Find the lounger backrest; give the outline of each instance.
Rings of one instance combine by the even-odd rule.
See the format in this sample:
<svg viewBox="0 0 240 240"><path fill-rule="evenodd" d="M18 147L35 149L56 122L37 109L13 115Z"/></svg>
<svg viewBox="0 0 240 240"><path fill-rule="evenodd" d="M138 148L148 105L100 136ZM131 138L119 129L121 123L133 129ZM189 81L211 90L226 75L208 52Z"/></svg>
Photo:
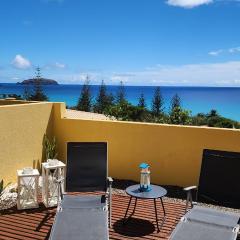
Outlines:
<svg viewBox="0 0 240 240"><path fill-rule="evenodd" d="M66 184L66 191L69 192L99 191L106 191L107 187L107 179L108 171L107 164L108 160L107 147L107 142L69 142L67 145L67 161Z"/></svg>
<svg viewBox="0 0 240 240"><path fill-rule="evenodd" d="M240 153L205 149L203 152L202 164L199 182L198 195L198 200L206 201L215 202L221 205L234 206L239 206L240 204Z"/></svg>

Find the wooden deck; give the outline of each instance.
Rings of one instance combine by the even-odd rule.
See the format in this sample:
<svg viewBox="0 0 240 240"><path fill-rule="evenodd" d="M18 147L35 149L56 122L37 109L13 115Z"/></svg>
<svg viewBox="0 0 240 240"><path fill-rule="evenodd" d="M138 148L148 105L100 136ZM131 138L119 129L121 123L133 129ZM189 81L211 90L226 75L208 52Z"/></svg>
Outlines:
<svg viewBox="0 0 240 240"><path fill-rule="evenodd" d="M119 240L126 239L144 239L149 240L164 239L168 239L172 231L175 227L180 218L184 213L184 205L179 203L173 203L163 199L167 216L162 228L158 234L156 230L155 225L154 205L152 201L148 200L139 200L134 217L125 225L121 224L128 204L129 197L120 195L113 195L113 224L109 231L110 231L110 239L115 239ZM55 214L56 208L46 209L41 203L40 208L33 210L18 211L14 208L0 212L0 239L3 240L7 239L22 240L24 239L29 240L37 240L48 239ZM159 212L159 220L162 216L162 210L160 202L158 206Z"/></svg>

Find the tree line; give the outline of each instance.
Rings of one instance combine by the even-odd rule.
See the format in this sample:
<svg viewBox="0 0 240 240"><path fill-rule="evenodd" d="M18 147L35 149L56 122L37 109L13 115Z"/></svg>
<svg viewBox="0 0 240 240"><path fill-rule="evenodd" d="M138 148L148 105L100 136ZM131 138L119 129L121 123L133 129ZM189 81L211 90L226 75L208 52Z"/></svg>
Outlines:
<svg viewBox="0 0 240 240"><path fill-rule="evenodd" d="M87 77L82 87L78 101L76 106L68 108L89 112L99 113L111 117L113 117L118 120L127 121L147 122L168 124L185 125L204 126L226 128L240 128L240 123L222 116L215 110L211 110L208 114L200 113L193 116L190 111L187 110L182 107L182 102L178 94L174 95L171 100L169 109L165 109L165 101L161 92L161 88L156 86L151 103L151 107L149 109L147 106L144 94L142 92L140 95L136 106L127 101L125 87L122 81L120 83L116 94L109 93L103 79L100 86L97 97L94 99L91 93L91 87L89 77ZM28 87L25 88L23 97L25 100L40 101L48 101L48 97L45 93L41 85L41 72L39 66L36 70L35 84L31 92Z"/></svg>
<svg viewBox="0 0 240 240"><path fill-rule="evenodd" d="M210 127L235 128L240 128L240 124L236 121L222 117L215 109L206 114L202 113L192 116L191 112L182 107L182 102L178 94L174 95L171 100L170 107L167 111L165 107L165 102L160 87L156 87L154 93L151 103L151 109L147 108L146 100L143 93L140 94L137 105L136 106L130 103L126 98L125 86L121 81L115 96L111 93L108 94L107 87L102 79L96 99L93 99L91 92L91 87L89 78L87 78L81 90L80 96L78 100L77 106L71 108L77 110L91 112L100 113L110 117L114 117L118 120L127 121L145 122L182 125L209 126Z"/></svg>

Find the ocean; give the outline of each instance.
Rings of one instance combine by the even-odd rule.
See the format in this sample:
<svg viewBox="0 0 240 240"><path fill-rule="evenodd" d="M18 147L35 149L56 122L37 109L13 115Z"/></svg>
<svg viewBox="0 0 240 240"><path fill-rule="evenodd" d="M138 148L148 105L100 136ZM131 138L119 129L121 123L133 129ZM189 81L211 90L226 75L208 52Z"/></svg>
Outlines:
<svg viewBox="0 0 240 240"><path fill-rule="evenodd" d="M236 87L235 88L225 87L172 87L164 86L160 88L164 99L165 111L168 113L171 99L176 93L180 96L183 108L191 111L194 116L197 113L208 113L212 109L216 109L218 113L225 117L240 121L240 88ZM69 106L76 106L82 85L71 85L61 84L59 85L52 85L44 86L44 91L48 96L50 101L64 102ZM137 105L140 94L143 93L148 107L151 108L151 103L155 88L151 86L125 86L126 98L133 104ZM24 86L10 83L0 83L0 94L23 94L24 90ZM99 86L93 85L91 88L93 99L98 95ZM118 86L111 86L107 86L107 90L115 95L118 89Z"/></svg>

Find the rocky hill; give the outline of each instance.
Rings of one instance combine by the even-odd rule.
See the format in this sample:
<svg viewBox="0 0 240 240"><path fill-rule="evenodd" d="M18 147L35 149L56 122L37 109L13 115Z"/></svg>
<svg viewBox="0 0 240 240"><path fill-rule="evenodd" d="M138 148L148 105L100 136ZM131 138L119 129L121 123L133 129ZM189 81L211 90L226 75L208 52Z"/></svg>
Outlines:
<svg viewBox="0 0 240 240"><path fill-rule="evenodd" d="M32 85L36 83L37 80L41 85L58 85L58 82L54 80L50 79L42 78L38 80L34 79L31 79L25 80L21 82L18 82L18 84L27 85Z"/></svg>

